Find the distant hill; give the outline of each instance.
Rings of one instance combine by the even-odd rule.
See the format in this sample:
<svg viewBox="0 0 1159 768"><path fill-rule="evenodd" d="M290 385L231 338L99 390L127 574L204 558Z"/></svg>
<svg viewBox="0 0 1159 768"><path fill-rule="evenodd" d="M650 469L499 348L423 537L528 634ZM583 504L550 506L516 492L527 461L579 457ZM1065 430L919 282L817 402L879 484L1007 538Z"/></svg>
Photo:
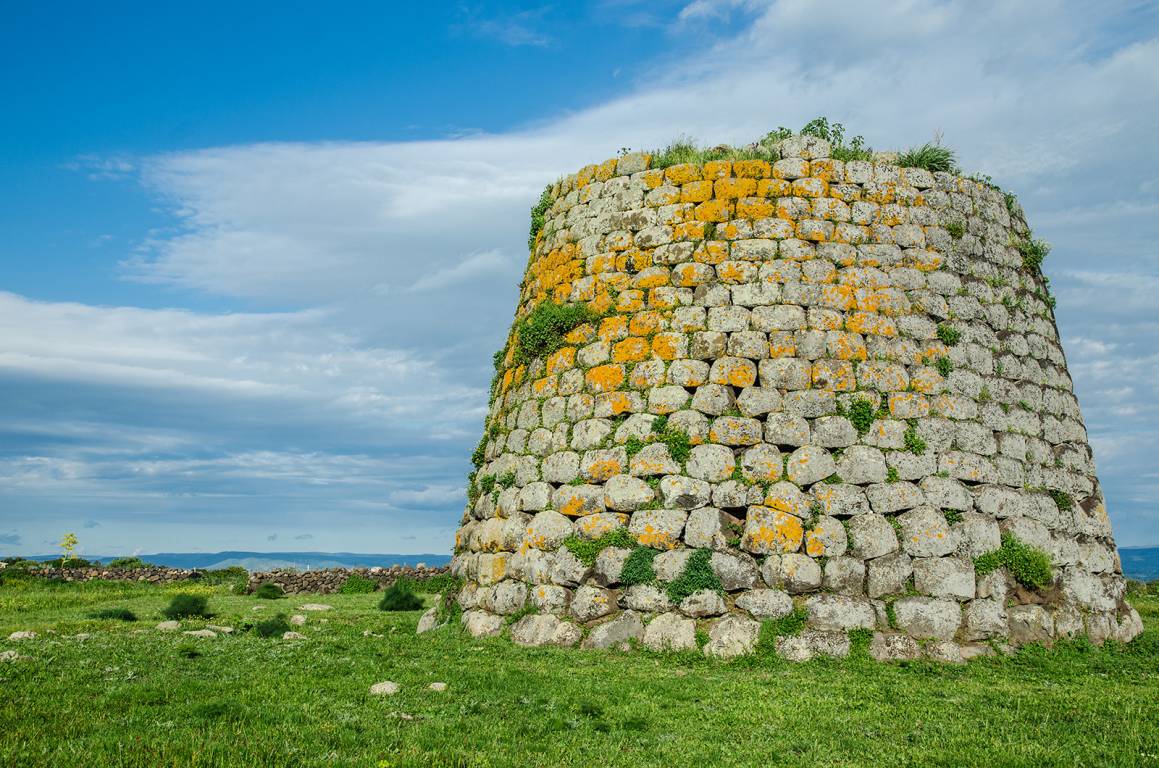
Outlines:
<svg viewBox="0 0 1159 768"><path fill-rule="evenodd" d="M224 551L211 553L158 553L137 555L144 561L173 568L194 569L211 569L240 566L252 571L265 571L277 568L315 569L345 567L364 567L425 564L429 566L440 566L448 564L451 559L449 555L429 554L414 555L312 552L277 552ZM116 556L98 556L82 555L86 559L107 562ZM59 554L29 557L35 560L46 560L58 558Z"/></svg>
<svg viewBox="0 0 1159 768"><path fill-rule="evenodd" d="M1149 547L1126 547L1119 550L1124 573L1127 577L1144 581L1149 581L1159 579L1159 545Z"/></svg>

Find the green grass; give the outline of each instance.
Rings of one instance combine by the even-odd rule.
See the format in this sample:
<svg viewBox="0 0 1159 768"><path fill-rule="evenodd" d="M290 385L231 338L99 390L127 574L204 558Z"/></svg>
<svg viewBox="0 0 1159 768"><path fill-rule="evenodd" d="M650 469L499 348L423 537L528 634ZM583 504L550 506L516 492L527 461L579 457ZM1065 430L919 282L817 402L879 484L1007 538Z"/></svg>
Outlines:
<svg viewBox="0 0 1159 768"><path fill-rule="evenodd" d="M518 341L516 348L516 360L520 363L527 363L536 358L542 358L562 347L565 335L580 325L599 319L599 315L591 310L586 304L558 304L550 300L546 300L537 305L526 317L519 321L517 328Z"/></svg>
<svg viewBox="0 0 1159 768"><path fill-rule="evenodd" d="M912 148L901 154L896 163L902 167L922 168L931 172L945 172L958 173L955 151L936 143L927 143L919 147Z"/></svg>
<svg viewBox="0 0 1159 768"><path fill-rule="evenodd" d="M1149 630L1129 646L1070 643L1048 652L1033 646L1008 659L981 659L960 667L927 663L881 664L858 658L793 665L767 655L718 663L693 654L654 654L518 648L505 640L472 640L449 627L421 637L413 635L419 612L381 614L372 595L294 596L286 607L324 601L335 610L311 615L300 640L262 639L251 631L203 640L151 629L171 594L197 587L124 584L44 585L9 582L0 587L0 649L16 648L27 660L0 664L0 766L584 766L718 765L937 766L1139 766L1159 761L1159 598L1135 598ZM207 592L217 625L271 619L272 605L220 590ZM95 608L130 607L145 625L87 619ZM371 697L369 686L387 679L402 685L396 697ZM42 637L19 643L2 640L14 629L36 629ZM434 680L449 684L444 694L426 689ZM68 637L78 632L92 633L83 641Z"/></svg>
<svg viewBox="0 0 1159 768"><path fill-rule="evenodd" d="M1043 589L1052 583L1053 577L1050 557L1047 553L1023 542L1010 532L1001 535L1001 545L999 549L984 554L974 559L975 569L978 574L986 574L1004 566L1019 583L1031 588Z"/></svg>

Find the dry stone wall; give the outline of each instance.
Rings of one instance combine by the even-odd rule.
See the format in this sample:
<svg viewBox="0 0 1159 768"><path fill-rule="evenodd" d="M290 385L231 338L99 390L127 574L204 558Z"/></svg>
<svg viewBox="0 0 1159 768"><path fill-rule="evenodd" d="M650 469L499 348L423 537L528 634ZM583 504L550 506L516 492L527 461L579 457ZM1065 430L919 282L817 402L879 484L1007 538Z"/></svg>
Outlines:
<svg viewBox="0 0 1159 768"><path fill-rule="evenodd" d="M763 629L779 655L796 660L848 653L851 633L872 633L871 652L880 660L925 655L954 661L999 646L1077 636L1128 641L1142 629L1137 613L1123 600L1124 580L1044 279L1018 248L1032 237L1020 211L995 188L975 180L882 162L834 160L825 141L797 136L781 143L769 160L724 160L651 169L648 155L632 154L588 167L550 187L542 231L535 237L510 339L498 359L493 397L451 569L466 582L458 596L464 626L475 635L509 634L519 643L693 650L724 657L752 652ZM587 306L591 319L567 331L550 352L528 359L520 351L521 321L548 304ZM1019 582L1017 568L975 565L1029 548L1049 557L1049 578L1035 585Z"/></svg>

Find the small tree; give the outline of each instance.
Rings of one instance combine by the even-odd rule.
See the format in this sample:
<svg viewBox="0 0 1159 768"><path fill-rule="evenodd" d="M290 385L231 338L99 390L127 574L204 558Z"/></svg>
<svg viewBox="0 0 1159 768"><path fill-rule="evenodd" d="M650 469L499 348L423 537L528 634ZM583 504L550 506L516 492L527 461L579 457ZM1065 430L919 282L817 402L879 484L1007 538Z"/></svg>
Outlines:
<svg viewBox="0 0 1159 768"><path fill-rule="evenodd" d="M68 532L64 536L59 544L63 550L63 554L61 560L61 568L66 567L68 562L75 559L75 551L78 544L78 539L75 533Z"/></svg>

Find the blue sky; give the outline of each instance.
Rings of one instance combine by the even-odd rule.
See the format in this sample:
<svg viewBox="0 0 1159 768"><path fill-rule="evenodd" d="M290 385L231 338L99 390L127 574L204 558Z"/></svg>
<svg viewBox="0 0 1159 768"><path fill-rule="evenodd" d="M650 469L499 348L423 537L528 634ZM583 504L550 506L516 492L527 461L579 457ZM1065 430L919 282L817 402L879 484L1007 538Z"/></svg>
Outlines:
<svg viewBox="0 0 1159 768"><path fill-rule="evenodd" d="M625 147L656 147L683 133L711 143L751 141L771 128L829 115L883 150L921 143L940 131L965 164L1018 193L1037 232L1056 246L1046 265L1059 299L1058 318L1120 544L1159 544L1158 481L1152 458L1159 441L1159 245L1159 14L1154 3L877 3L733 0L670 2L603 1L579 4L245 4L104 4L97 8L50 3L7 11L0 33L0 538L0 552L42 552L71 529L90 553L241 548L435 552L447 551L462 505L464 476L485 408L490 358L509 325L525 251L527 210L546 182Z"/></svg>

